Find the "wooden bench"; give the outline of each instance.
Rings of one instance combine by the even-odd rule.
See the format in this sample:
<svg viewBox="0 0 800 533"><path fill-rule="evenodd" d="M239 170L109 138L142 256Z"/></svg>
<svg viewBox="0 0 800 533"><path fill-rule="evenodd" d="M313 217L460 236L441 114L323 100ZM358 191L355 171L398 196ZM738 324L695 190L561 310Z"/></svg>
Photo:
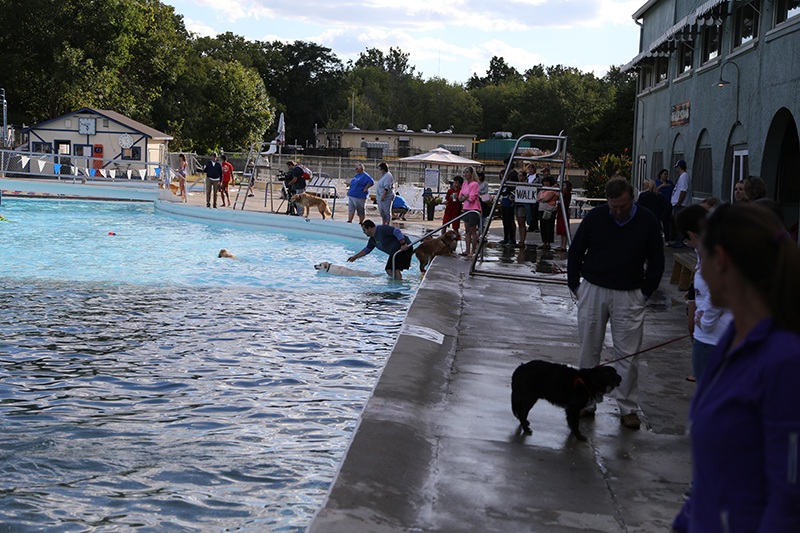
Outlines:
<svg viewBox="0 0 800 533"><path fill-rule="evenodd" d="M671 284L678 284L679 290L686 291L693 281L695 268L697 263L697 259L695 251L689 252L675 252L673 255L673 268L670 281Z"/></svg>

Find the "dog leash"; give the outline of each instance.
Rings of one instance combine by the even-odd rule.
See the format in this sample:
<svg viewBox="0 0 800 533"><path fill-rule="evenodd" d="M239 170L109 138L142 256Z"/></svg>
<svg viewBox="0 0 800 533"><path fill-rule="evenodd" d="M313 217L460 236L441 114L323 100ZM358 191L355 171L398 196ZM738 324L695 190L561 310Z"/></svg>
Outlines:
<svg viewBox="0 0 800 533"><path fill-rule="evenodd" d="M597 367L601 367L638 355L649 351L654 349L659 348L678 341L686 338L691 336L691 333L683 336L665 342L645 349L629 355L613 360L597 365Z"/></svg>

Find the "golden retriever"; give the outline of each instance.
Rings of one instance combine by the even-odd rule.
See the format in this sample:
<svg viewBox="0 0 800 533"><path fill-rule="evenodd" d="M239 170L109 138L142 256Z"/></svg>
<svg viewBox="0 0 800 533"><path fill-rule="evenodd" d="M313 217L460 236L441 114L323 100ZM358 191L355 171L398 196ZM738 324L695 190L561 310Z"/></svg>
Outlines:
<svg viewBox="0 0 800 533"><path fill-rule="evenodd" d="M329 262L323 262L314 266L317 271L334 275L345 276L373 277L377 275L367 271L357 270L342 266L332 264Z"/></svg>
<svg viewBox="0 0 800 533"><path fill-rule="evenodd" d="M455 231L449 230L442 236L434 239L430 238L425 239L415 250L415 254L420 264L420 271L424 273L428 264L432 261L433 257L440 255L447 256L453 256L454 245L457 244Z"/></svg>
<svg viewBox="0 0 800 533"><path fill-rule="evenodd" d="M219 258L227 258L242 261L244 260L232 254L225 249L221 249L218 255Z"/></svg>
<svg viewBox="0 0 800 533"><path fill-rule="evenodd" d="M316 207L324 220L326 215L332 217L332 213L329 208L326 200L312 194L306 193L299 194L295 194L292 198L292 201L297 205L304 207L304 216L308 218L311 207Z"/></svg>

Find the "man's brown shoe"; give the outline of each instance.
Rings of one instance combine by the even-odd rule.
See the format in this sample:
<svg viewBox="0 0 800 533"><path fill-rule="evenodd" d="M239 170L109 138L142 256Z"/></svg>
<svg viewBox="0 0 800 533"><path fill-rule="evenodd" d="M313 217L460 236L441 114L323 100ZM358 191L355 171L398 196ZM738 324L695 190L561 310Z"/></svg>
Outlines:
<svg viewBox="0 0 800 533"><path fill-rule="evenodd" d="M640 420L635 412L634 413L630 413L621 417L621 424L625 427L631 429L638 430L641 424Z"/></svg>

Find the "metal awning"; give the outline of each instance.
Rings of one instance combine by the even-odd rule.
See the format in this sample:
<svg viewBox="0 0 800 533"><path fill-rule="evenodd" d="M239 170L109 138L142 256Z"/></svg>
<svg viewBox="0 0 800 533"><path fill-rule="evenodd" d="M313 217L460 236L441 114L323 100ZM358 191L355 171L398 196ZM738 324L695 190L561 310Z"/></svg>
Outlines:
<svg viewBox="0 0 800 533"><path fill-rule="evenodd" d="M621 71L626 72L649 58L668 57L681 41L693 41L695 27L706 25L720 25L729 14L728 6L720 7L724 3L732 3L734 0L707 0L706 2L682 19L649 45L628 63L622 67Z"/></svg>
<svg viewBox="0 0 800 533"><path fill-rule="evenodd" d="M439 148L443 148L451 152L462 152L466 151L466 146L464 145L455 145L442 144L438 145Z"/></svg>
<svg viewBox="0 0 800 533"><path fill-rule="evenodd" d="M361 146L363 148L377 148L385 150L389 149L389 142L376 142L362 141Z"/></svg>

